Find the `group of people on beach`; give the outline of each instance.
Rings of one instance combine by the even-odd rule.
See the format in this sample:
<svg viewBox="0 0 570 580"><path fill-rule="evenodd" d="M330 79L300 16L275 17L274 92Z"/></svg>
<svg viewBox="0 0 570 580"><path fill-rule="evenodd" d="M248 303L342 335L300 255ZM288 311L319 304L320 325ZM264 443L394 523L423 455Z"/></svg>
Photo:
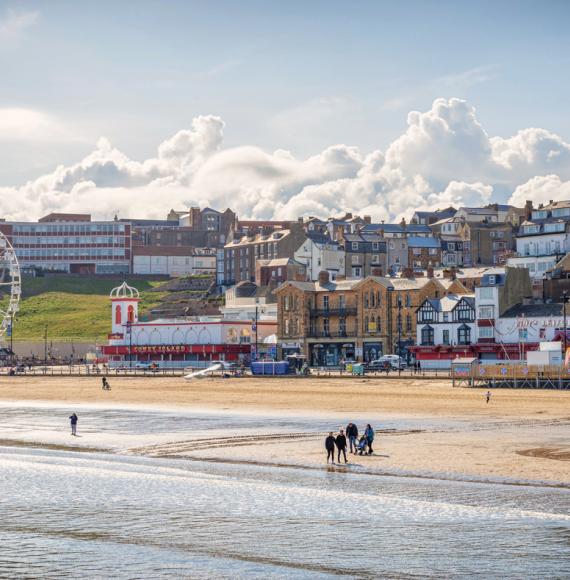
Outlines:
<svg viewBox="0 0 570 580"><path fill-rule="evenodd" d="M337 462L341 464L341 453L345 463L348 463L347 454L347 444L349 447L349 452L355 454L364 455L373 453L372 445L374 440L375 435L374 430L370 424L367 424L363 434L359 437L359 431L356 424L350 422L347 426L345 431L341 428L336 436L331 431L325 440L325 448L327 452L327 463L335 464L335 449L337 452Z"/></svg>

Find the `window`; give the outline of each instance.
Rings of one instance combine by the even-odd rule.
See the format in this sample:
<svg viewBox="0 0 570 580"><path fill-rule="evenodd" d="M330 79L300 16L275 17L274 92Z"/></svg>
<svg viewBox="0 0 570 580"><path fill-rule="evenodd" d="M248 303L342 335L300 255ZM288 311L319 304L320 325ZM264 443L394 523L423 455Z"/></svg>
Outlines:
<svg viewBox="0 0 570 580"><path fill-rule="evenodd" d="M448 322L449 320L449 315L446 311L444 314L443 312L443 322Z"/></svg>
<svg viewBox="0 0 570 580"><path fill-rule="evenodd" d="M328 295L324 295L323 298L323 308L327 310L329 309L329 297Z"/></svg>
<svg viewBox="0 0 570 580"><path fill-rule="evenodd" d="M374 291L371 291L370 294L370 307L374 308L375 306L375 295Z"/></svg>
<svg viewBox="0 0 570 580"><path fill-rule="evenodd" d="M390 241L389 244L389 248L390 250L394 250L395 248L395 243L392 241Z"/></svg>
<svg viewBox="0 0 570 580"><path fill-rule="evenodd" d="M463 345L470 344L471 340L471 330L469 326L465 325L460 326L457 333L458 339L458 344Z"/></svg>
<svg viewBox="0 0 570 580"><path fill-rule="evenodd" d="M520 328L518 333L520 342L523 342L528 340L528 329L526 328Z"/></svg>
<svg viewBox="0 0 570 580"><path fill-rule="evenodd" d="M436 248L429 248L429 255L437 255L438 249Z"/></svg>
<svg viewBox="0 0 570 580"><path fill-rule="evenodd" d="M287 337L290 333L290 320L288 319L285 320L284 332Z"/></svg>
<svg viewBox="0 0 570 580"><path fill-rule="evenodd" d="M358 242L352 242L352 250L357 251L358 249L358 244L359 246Z"/></svg>
<svg viewBox="0 0 570 580"><path fill-rule="evenodd" d="M492 300L494 295L493 290L493 288L489 287L481 287L479 291L479 298L482 300Z"/></svg>
<svg viewBox="0 0 570 580"><path fill-rule="evenodd" d="M420 322L431 322L435 321L435 314L433 308L430 307L432 306L425 306L419 311L420 313Z"/></svg>
<svg viewBox="0 0 570 580"><path fill-rule="evenodd" d="M372 263L374 264L378 264L380 260L379 259L379 255L375 254L373 255L372 256Z"/></svg>
<svg viewBox="0 0 570 580"><path fill-rule="evenodd" d="M289 311L290 307L290 296L285 296L283 300L284 309L285 311Z"/></svg>
<svg viewBox="0 0 570 580"><path fill-rule="evenodd" d="M426 346L433 345L434 343L434 331L432 327L428 325L422 328L421 333L421 344Z"/></svg>
<svg viewBox="0 0 570 580"><path fill-rule="evenodd" d="M479 327L478 331L480 340L481 339L490 339L494 338L494 331L493 327L488 326L490 327Z"/></svg>
<svg viewBox="0 0 570 580"><path fill-rule="evenodd" d="M339 295L339 307L340 309L344 309L346 304L345 296L343 295Z"/></svg>
<svg viewBox="0 0 570 580"><path fill-rule="evenodd" d="M412 318L410 314L407 314L406 317L406 332L411 332L412 330Z"/></svg>
<svg viewBox="0 0 570 580"><path fill-rule="evenodd" d="M412 254L415 256L421 256L421 248L412 248Z"/></svg>
<svg viewBox="0 0 570 580"><path fill-rule="evenodd" d="M377 242L372 242L372 247L373 251L378 251L379 247L379 243Z"/></svg>
<svg viewBox="0 0 570 580"><path fill-rule="evenodd" d="M450 334L449 330L443 330L443 337L442 341L444 345L449 345L450 341Z"/></svg>
<svg viewBox="0 0 570 580"><path fill-rule="evenodd" d="M405 306L407 307L411 307L412 305L412 299L410 294L406 294L405 301Z"/></svg>
<svg viewBox="0 0 570 580"><path fill-rule="evenodd" d="M358 255L352 255L351 258L351 262L353 265L358 264L359 264L360 260L359 261L360 256Z"/></svg>
<svg viewBox="0 0 570 580"><path fill-rule="evenodd" d="M330 331L329 323L329 319L328 318L324 318L323 321L323 334L326 336L328 336Z"/></svg>
<svg viewBox="0 0 570 580"><path fill-rule="evenodd" d="M494 308L491 306L482 306L480 307L479 308L479 319L493 319L494 317Z"/></svg>

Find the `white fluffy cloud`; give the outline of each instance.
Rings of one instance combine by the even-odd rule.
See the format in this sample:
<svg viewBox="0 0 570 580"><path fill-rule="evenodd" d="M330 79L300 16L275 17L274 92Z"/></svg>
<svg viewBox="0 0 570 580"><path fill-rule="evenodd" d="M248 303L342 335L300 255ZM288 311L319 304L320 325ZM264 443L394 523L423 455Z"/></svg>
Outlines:
<svg viewBox="0 0 570 580"><path fill-rule="evenodd" d="M271 153L252 146L223 149L224 122L217 116L202 116L194 119L189 129L182 130L159 145L156 156L141 162L130 159L102 137L93 152L75 165L58 167L51 173L19 187L0 187L0 217L30 220L50 211L91 211L95 216L164 217L168 209L207 204L219 208L232 207L244 218L294 218L300 215L332 215L348 210L388 220L411 215L414 210L459 205L475 205L507 200L496 192L512 191L511 203L522 205L526 199L546 200L570 196L570 145L557 135L541 129L525 129L508 138L490 137L478 121L473 107L461 99L437 99L428 112L410 112L406 131L389 146L385 153L374 151L366 155L354 146L334 145L307 159L297 159L289 151L279 150Z"/></svg>

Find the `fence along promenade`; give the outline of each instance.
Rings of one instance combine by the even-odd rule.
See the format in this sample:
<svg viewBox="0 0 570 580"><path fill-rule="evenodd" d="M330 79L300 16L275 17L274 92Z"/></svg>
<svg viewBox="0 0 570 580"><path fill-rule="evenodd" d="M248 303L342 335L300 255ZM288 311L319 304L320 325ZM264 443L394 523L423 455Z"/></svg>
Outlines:
<svg viewBox="0 0 570 580"><path fill-rule="evenodd" d="M453 362L451 371L452 387L508 388L561 389L570 389L570 368L561 365L551 366L530 366L524 363L494 364L484 364L472 359L464 359Z"/></svg>

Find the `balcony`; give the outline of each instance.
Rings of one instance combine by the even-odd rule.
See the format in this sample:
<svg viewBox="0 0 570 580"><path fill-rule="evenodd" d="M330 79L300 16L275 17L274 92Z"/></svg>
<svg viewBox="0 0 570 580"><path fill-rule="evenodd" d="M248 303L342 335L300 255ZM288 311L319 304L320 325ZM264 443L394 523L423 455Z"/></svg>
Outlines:
<svg viewBox="0 0 570 580"><path fill-rule="evenodd" d="M344 331L340 330L327 332L320 330L315 331L309 331L307 334L307 338L342 338L357 337L357 331Z"/></svg>
<svg viewBox="0 0 570 580"><path fill-rule="evenodd" d="M354 307L344 307L346 308L310 309L310 318L340 316L338 317L355 316L358 310Z"/></svg>

